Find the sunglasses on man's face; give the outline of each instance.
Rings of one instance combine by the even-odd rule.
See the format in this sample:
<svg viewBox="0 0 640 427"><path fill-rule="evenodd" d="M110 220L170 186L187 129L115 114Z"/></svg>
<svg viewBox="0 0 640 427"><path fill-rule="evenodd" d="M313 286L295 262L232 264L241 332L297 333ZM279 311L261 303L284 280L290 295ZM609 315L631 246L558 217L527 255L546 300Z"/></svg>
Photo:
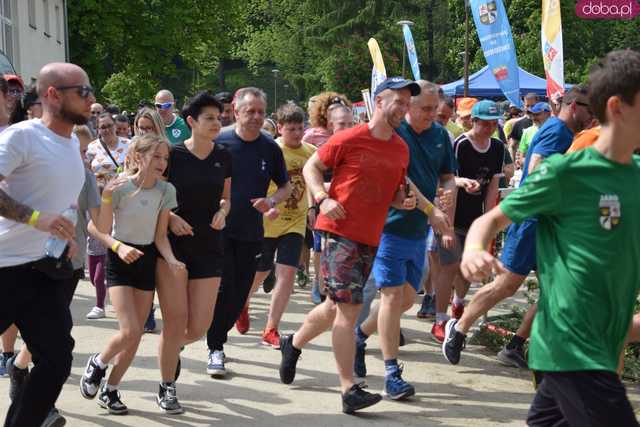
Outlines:
<svg viewBox="0 0 640 427"><path fill-rule="evenodd" d="M158 109L163 110L171 109L174 103L172 102L166 102L162 103L155 103L155 107Z"/></svg>
<svg viewBox="0 0 640 427"><path fill-rule="evenodd" d="M94 93L94 89L90 86L86 85L70 85L68 86L59 86L53 87L57 90L62 91L71 90L75 90L78 96L84 99L88 98L92 94Z"/></svg>
<svg viewBox="0 0 640 427"><path fill-rule="evenodd" d="M19 89L10 89L7 91L8 95L15 97L20 97L23 95L23 91Z"/></svg>
<svg viewBox="0 0 640 427"><path fill-rule="evenodd" d="M582 106L583 108L584 106L588 113L592 115L593 114L589 104L585 102L579 101L575 101L576 105Z"/></svg>

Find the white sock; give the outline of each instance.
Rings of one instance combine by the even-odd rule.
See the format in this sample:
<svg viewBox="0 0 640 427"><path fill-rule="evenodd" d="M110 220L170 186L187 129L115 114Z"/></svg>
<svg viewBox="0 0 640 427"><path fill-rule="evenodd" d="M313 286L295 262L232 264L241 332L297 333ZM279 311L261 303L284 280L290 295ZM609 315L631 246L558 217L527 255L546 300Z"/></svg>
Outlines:
<svg viewBox="0 0 640 427"><path fill-rule="evenodd" d="M95 355L94 361L99 367L101 369L106 369L108 366L108 364L105 364L102 360L100 356L100 354L99 353L96 357Z"/></svg>
<svg viewBox="0 0 640 427"><path fill-rule="evenodd" d="M454 293L453 300L453 304L458 305L464 305L464 298L462 298L458 297L458 295Z"/></svg>
<svg viewBox="0 0 640 427"><path fill-rule="evenodd" d="M449 315L445 313L436 313L436 323L441 323L439 322L445 321L445 322L449 320Z"/></svg>
<svg viewBox="0 0 640 427"><path fill-rule="evenodd" d="M454 324L454 329L458 332L466 336L466 333L461 330L459 324L459 322L456 322L455 326Z"/></svg>
<svg viewBox="0 0 640 427"><path fill-rule="evenodd" d="M106 390L110 392L118 389L118 386L116 385L106 384Z"/></svg>

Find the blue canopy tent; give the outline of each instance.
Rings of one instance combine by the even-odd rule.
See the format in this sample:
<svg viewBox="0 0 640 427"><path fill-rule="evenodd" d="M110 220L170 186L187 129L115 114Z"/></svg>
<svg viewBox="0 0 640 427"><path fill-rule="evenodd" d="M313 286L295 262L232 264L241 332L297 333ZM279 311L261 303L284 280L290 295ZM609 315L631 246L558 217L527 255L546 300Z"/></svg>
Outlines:
<svg viewBox="0 0 640 427"><path fill-rule="evenodd" d="M504 96L494 76L487 65L475 73L469 76L469 96L483 98L503 98ZM520 97L530 93L535 93L541 97L546 97L546 80L532 74L521 68L519 68ZM455 97L460 97L464 95L464 78L441 86L445 94ZM567 89L572 85L566 85Z"/></svg>

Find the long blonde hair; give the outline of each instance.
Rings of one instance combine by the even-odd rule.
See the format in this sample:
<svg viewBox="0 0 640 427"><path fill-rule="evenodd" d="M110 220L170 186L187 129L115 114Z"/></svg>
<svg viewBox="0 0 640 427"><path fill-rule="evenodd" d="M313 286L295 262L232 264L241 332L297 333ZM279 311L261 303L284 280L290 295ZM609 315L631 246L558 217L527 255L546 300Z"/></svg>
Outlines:
<svg viewBox="0 0 640 427"><path fill-rule="evenodd" d="M127 176L131 176L139 172L139 166L135 160L134 156L137 154L144 156L150 152L155 152L161 145L165 145L170 148L168 141L164 135L159 135L148 133L141 136L135 136L129 144L124 166L124 171Z"/></svg>
<svg viewBox="0 0 640 427"><path fill-rule="evenodd" d="M147 107L142 107L138 112L134 120L134 136L143 136L138 126L140 118L145 118L149 120L153 123L154 129L154 133L163 138L168 140L166 136L165 127L164 123L162 119L157 111L151 108Z"/></svg>

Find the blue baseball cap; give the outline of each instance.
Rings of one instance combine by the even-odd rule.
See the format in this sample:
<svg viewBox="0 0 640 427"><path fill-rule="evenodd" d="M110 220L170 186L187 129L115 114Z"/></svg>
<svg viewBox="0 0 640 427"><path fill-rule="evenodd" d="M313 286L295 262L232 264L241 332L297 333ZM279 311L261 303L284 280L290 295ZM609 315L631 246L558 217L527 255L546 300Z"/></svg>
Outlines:
<svg viewBox="0 0 640 427"><path fill-rule="evenodd" d="M533 114L537 114L543 112L551 112L551 110L549 104L545 102L539 102L535 104L535 105L528 109L528 113L529 112Z"/></svg>
<svg viewBox="0 0 640 427"><path fill-rule="evenodd" d="M474 104L471 113L471 117L482 120L497 120L501 118L499 110L496 103L490 100L483 100Z"/></svg>
<svg viewBox="0 0 640 427"><path fill-rule="evenodd" d="M412 96L416 96L420 94L421 90L420 86L414 81L405 79L401 77L391 77L386 79L375 88L374 97L378 95L383 91L387 89L397 90L407 88L410 90Z"/></svg>

